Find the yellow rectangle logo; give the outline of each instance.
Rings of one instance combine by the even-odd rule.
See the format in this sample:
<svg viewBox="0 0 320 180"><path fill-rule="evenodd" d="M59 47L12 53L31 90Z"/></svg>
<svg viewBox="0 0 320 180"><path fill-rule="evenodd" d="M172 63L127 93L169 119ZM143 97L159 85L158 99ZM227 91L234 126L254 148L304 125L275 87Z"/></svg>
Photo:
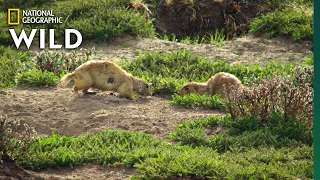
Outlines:
<svg viewBox="0 0 320 180"><path fill-rule="evenodd" d="M8 25L19 25L20 23L20 9L18 8L9 8L8 11ZM11 13L13 12L17 12L17 21L11 22Z"/></svg>

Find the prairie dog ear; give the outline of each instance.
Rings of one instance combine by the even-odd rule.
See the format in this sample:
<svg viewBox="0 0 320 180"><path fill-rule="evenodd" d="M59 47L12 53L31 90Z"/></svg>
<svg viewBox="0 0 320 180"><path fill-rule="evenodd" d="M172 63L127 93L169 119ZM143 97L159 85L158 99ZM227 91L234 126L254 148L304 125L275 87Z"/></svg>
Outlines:
<svg viewBox="0 0 320 180"><path fill-rule="evenodd" d="M152 86L152 83L148 83L149 86Z"/></svg>

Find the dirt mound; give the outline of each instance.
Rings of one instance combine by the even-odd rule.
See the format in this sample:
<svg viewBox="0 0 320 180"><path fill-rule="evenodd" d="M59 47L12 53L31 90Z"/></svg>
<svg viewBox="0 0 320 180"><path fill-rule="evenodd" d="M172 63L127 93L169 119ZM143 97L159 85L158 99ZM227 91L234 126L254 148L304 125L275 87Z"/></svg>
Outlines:
<svg viewBox="0 0 320 180"><path fill-rule="evenodd" d="M93 180L105 179L112 180L126 180L131 178L131 177L139 175L135 168L110 167L104 167L99 165L93 164L87 164L86 166L66 167L57 169L55 168L50 168L42 170L33 171L29 170L25 171L36 177L38 177L34 179L57 180L82 180L80 179Z"/></svg>
<svg viewBox="0 0 320 180"><path fill-rule="evenodd" d="M159 30L169 35L174 34L179 37L182 36L193 36L198 35L202 36L208 33L214 33L216 30L223 31L228 35L230 39L235 35L239 35L249 30L248 23L255 17L256 17L261 13L264 0L249 1L251 3L241 3L237 1L229 0L196 0L192 1L178 0L160 0L157 5L157 12L155 13L156 19L156 25Z"/></svg>
<svg viewBox="0 0 320 180"><path fill-rule="evenodd" d="M11 162L4 162L2 165L0 162L0 180L17 179L25 179L23 180L35 179L35 177L29 173L27 172L22 168L16 165L15 163ZM41 178L37 178L38 180L43 179Z"/></svg>
<svg viewBox="0 0 320 180"><path fill-rule="evenodd" d="M0 164L0 180L68 180L91 179L101 179L118 180L122 180L129 179L134 176L138 176L138 172L133 168L111 167L103 167L99 165L93 164L89 164L85 166L68 167L60 168L51 168L40 170L27 170L22 168L18 166L12 162L5 162L2 164Z"/></svg>

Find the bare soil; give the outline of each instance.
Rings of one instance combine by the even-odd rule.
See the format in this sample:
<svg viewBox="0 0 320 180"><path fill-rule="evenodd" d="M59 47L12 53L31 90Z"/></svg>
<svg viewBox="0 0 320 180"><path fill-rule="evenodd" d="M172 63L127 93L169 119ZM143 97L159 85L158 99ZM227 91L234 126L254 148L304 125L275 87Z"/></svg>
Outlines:
<svg viewBox="0 0 320 180"><path fill-rule="evenodd" d="M192 119L217 115L223 115L221 112L213 110L195 109L189 109L168 105L167 101L171 96L165 97L154 96L131 101L123 98L119 98L106 92L100 92L96 95L87 95L79 97L75 97L72 93L71 87L65 88L46 87L38 88L30 88L16 87L0 93L0 114L6 114L10 117L15 118L20 118L22 122L26 123L34 127L38 133L43 136L50 136L52 131L58 132L62 135L70 136L74 137L88 133L94 133L104 130L110 130L115 129L137 131L151 134L154 138L164 139L173 131L175 126L183 122ZM276 60L284 63L291 61L295 63L300 63L307 57L313 55L310 51L312 44L311 42L303 42L297 43L285 38L266 39L266 38L250 35L244 38L238 38L227 42L219 49L214 45L205 44L191 45L170 42L157 39L124 37L116 39L112 44L100 44L93 42L84 42L81 47L88 48L96 47L96 55L92 58L96 59L117 61L126 59L132 61L136 60L136 49L143 52L154 51L165 53L169 53L176 50L185 49L189 50L195 55L205 57L211 60L219 58L227 61L233 64L238 63L242 63L247 65L253 63L263 65L272 60ZM24 170L11 164L4 167L0 167L0 179L127 179L138 174L134 169L100 167L102 166L92 164L81 167L54 169L46 169L39 171ZM213 132L224 131L218 127L215 129L208 129L206 133L209 137ZM32 47L33 54L38 53L37 47Z"/></svg>
<svg viewBox="0 0 320 180"><path fill-rule="evenodd" d="M169 105L166 98L158 97L149 97L143 98L133 101L123 98L119 98L106 92L100 92L96 95L82 95L80 98L74 95L71 88L27 88L25 89L19 88L7 90L6 95L0 95L0 100L5 103L0 104L0 113L9 115L7 117L20 118L22 123L27 123L34 126L39 135L46 136L50 136L52 131L58 132L62 135L74 137L88 133L93 133L108 129L117 129L134 131L138 131L151 134L156 138L165 139L168 134L174 130L174 126L190 119L216 115L220 113L218 111L199 109L186 109L181 107L177 107Z"/></svg>

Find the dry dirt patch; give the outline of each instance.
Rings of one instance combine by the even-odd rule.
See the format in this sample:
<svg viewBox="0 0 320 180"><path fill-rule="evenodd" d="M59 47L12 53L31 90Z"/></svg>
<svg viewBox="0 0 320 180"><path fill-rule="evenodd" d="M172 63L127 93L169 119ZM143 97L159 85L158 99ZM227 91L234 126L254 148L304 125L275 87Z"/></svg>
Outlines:
<svg viewBox="0 0 320 180"><path fill-rule="evenodd" d="M188 109L172 106L166 103L167 99L160 97L151 97L143 98L133 101L111 95L107 95L107 92L101 92L96 95L87 95L80 97L75 97L70 89L66 88L62 89L58 88L28 88L24 89L19 88L8 90L7 95L0 94L0 102L6 102L0 104L0 113L5 114L13 118L20 118L23 122L35 127L35 130L41 135L50 136L52 131L60 132L61 135L70 136L76 136L85 134L91 132L99 132L102 130L111 130L115 129L137 131L143 132L151 134L156 138L163 139L174 130L174 126L188 120L220 114L219 111L199 109Z"/></svg>
<svg viewBox="0 0 320 180"><path fill-rule="evenodd" d="M115 180L122 180L129 179L134 176L138 176L138 172L133 168L118 168L104 167L97 165L93 164L89 164L85 166L76 167L70 168L72 167L67 167L56 169L49 168L47 169L34 171L26 170L22 168L17 166L13 163L5 163L5 165L0 167L0 180L85 180L83 179L90 180L108 179Z"/></svg>
<svg viewBox="0 0 320 180"><path fill-rule="evenodd" d="M44 170L33 172L35 171L28 171L31 175L32 176L39 178L54 180L85 180L83 179L90 180L108 179L117 180L122 180L129 179L134 176L137 176L138 174L134 168L116 168L104 167L97 165L91 164L89 164L85 166L70 168L52 169L51 168Z"/></svg>

